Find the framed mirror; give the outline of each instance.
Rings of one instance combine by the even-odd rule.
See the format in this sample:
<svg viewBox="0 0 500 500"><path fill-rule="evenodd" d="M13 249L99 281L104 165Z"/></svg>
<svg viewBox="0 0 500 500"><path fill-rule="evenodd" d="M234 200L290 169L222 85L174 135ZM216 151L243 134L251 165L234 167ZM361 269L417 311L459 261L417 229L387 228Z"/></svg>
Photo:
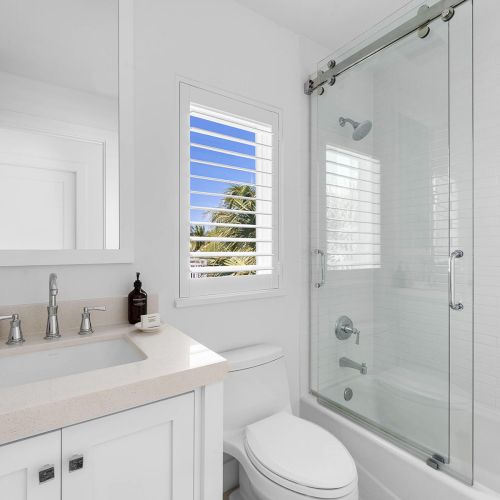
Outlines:
<svg viewBox="0 0 500 500"><path fill-rule="evenodd" d="M0 266L23 265L133 262L133 74L132 9L131 0L2 0L0 6Z"/></svg>

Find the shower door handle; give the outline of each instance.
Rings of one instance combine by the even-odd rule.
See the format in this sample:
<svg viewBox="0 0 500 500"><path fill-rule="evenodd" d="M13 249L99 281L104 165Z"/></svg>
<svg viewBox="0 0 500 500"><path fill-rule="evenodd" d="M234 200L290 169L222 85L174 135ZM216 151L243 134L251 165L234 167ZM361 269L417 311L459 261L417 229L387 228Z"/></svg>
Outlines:
<svg viewBox="0 0 500 500"><path fill-rule="evenodd" d="M326 259L325 252L319 249L316 249L312 252L316 255L319 255L321 260L321 278L320 282L316 282L314 285L317 289L325 285L326 281Z"/></svg>
<svg viewBox="0 0 500 500"><path fill-rule="evenodd" d="M449 261L448 275L449 281L448 285L449 299L449 306L452 310L459 311L464 308L463 304L459 302L455 302L455 262L457 258L463 258L463 250L455 250L450 254Z"/></svg>

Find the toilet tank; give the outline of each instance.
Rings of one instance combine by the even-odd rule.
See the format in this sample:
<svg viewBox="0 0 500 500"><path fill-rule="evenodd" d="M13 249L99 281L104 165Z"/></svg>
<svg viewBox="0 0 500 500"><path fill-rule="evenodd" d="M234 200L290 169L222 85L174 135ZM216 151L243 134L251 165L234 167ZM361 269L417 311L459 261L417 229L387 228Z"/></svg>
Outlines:
<svg viewBox="0 0 500 500"><path fill-rule="evenodd" d="M224 381L224 432L233 432L244 428L249 424L281 411L287 411L291 412L289 390L283 351L280 347L268 344L259 344L226 351L220 354L229 361L229 372Z"/></svg>

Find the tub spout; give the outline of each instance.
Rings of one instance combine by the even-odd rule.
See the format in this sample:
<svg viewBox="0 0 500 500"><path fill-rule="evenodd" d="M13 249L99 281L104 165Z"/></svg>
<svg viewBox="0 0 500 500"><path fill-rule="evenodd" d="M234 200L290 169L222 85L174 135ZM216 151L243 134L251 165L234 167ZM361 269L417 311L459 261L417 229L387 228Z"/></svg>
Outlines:
<svg viewBox="0 0 500 500"><path fill-rule="evenodd" d="M360 364L346 357L342 357L339 361L339 366L341 367L345 367L352 368L359 371L362 375L366 375L367 373L367 367L366 363L364 363Z"/></svg>

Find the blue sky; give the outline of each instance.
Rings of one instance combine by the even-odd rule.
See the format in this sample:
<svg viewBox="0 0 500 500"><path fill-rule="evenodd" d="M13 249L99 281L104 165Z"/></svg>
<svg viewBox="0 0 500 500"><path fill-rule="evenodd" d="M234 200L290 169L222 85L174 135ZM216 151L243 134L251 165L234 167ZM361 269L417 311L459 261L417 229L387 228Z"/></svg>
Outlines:
<svg viewBox="0 0 500 500"><path fill-rule="evenodd" d="M255 160L207 150L192 145L190 149L191 161L190 166L191 174L250 183L255 183L255 173L245 172L206 165L205 161L255 170ZM255 133L235 127L222 124L202 118L191 116L190 121L191 127L209 131L244 140L255 142ZM244 154L255 155L255 146L239 143L231 140L208 136L198 132L190 131L191 143L199 144ZM191 179L191 190L223 194L230 184L199 179ZM219 207L221 197L191 194L191 205L210 207ZM209 219L204 211L191 210L191 221L201 221Z"/></svg>

